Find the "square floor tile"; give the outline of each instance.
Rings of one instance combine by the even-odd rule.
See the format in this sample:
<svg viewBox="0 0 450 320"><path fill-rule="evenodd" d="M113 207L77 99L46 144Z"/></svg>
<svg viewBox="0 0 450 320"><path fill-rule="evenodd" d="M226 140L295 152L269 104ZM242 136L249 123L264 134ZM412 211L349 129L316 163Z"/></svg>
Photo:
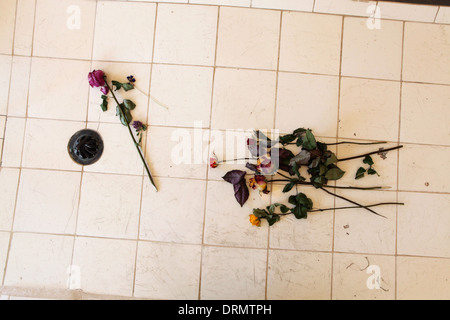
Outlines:
<svg viewBox="0 0 450 320"><path fill-rule="evenodd" d="M155 243L139 241L136 271L135 289L134 293L136 297L156 299L179 299L198 300L201 253L201 246L175 244ZM173 257L177 257L177 263L174 263Z"/></svg>
<svg viewBox="0 0 450 320"><path fill-rule="evenodd" d="M63 120L86 121L88 91L89 85L87 80L87 76L90 70L90 62L86 61L81 61L38 58L33 58L32 63L28 107L28 116L38 118L43 118Z"/></svg>
<svg viewBox="0 0 450 320"><path fill-rule="evenodd" d="M339 74L341 42L342 17L338 16L325 15L295 12L283 12L282 23L281 42L279 68L282 71L291 71L337 75Z"/></svg>
<svg viewBox="0 0 450 320"><path fill-rule="evenodd" d="M161 62L194 65L202 65L213 66L215 58L216 37L218 13L218 7L212 6L197 6L169 4L162 4L158 6L158 15L156 28L155 43L154 62Z"/></svg>
<svg viewBox="0 0 450 320"><path fill-rule="evenodd" d="M276 73L269 71L246 70L240 69L224 69L220 68L216 70L215 77L213 98L212 121L211 127L219 129L243 129L256 128L265 129L273 127L273 121L275 100L276 80Z"/></svg>
<svg viewBox="0 0 450 320"><path fill-rule="evenodd" d="M250 189L250 197L242 208L234 197L233 186L227 182L223 181L209 181L207 192L204 243L211 244L231 246L248 247L267 248L268 230L268 224L263 222L260 227L253 226L249 221L249 217L252 213L254 208L264 208L270 204L270 195L260 194L256 191Z"/></svg>
<svg viewBox="0 0 450 320"><path fill-rule="evenodd" d="M450 128L448 119L450 119L450 110L448 107L450 104L450 86L409 83L403 83L402 88L402 104L401 125L400 140L405 142L450 145Z"/></svg>
<svg viewBox="0 0 450 320"><path fill-rule="evenodd" d="M12 54L14 34L15 19L16 13L16 0L5 0L0 3L0 10L1 14L0 23L0 30L2 30L0 34L0 54Z"/></svg>
<svg viewBox="0 0 450 320"><path fill-rule="evenodd" d="M5 55L0 55L0 115L7 115L8 98L10 81L12 61L12 57Z"/></svg>
<svg viewBox="0 0 450 320"><path fill-rule="evenodd" d="M436 23L450 24L450 7L447 7L441 6L436 17L435 22Z"/></svg>
<svg viewBox="0 0 450 320"><path fill-rule="evenodd" d="M280 72L278 80L278 90L276 112L276 128L283 132L291 132L300 127L311 128L317 136L322 136L335 137L337 129L338 104L339 92L339 78L334 76L311 75Z"/></svg>
<svg viewBox="0 0 450 320"><path fill-rule="evenodd" d="M153 65L150 103L149 112L149 123L152 125L194 127L194 123L197 121L201 122L203 127L209 127L213 76L213 68L205 67L180 66L168 65Z"/></svg>
<svg viewBox="0 0 450 320"><path fill-rule="evenodd" d="M276 250L270 250L269 255L267 287L267 298L271 300L329 300L331 295L331 287L332 257L331 253L307 252L303 252Z"/></svg>
<svg viewBox="0 0 450 320"><path fill-rule="evenodd" d="M81 171L81 166L75 163L68 154L67 147L69 141L72 135L85 127L85 123L79 122L60 121L37 119L28 119L27 121L24 142L22 166L28 168L36 168L62 170L70 170Z"/></svg>
<svg viewBox="0 0 450 320"><path fill-rule="evenodd" d="M147 136L147 150L146 157L148 160L150 169L153 175L158 177L169 177L192 178L202 179L206 178L208 155L208 143L209 131L198 128L193 129L158 127L153 126L148 129Z"/></svg>
<svg viewBox="0 0 450 320"><path fill-rule="evenodd" d="M447 67L450 63L450 50L448 50L448 40L450 36L450 26L446 25L415 23L405 23L404 43L403 74L403 80L410 81L446 84L450 84L450 69Z"/></svg>
<svg viewBox="0 0 450 320"><path fill-rule="evenodd" d="M220 66L252 68L276 70L277 68L280 25L280 12L276 11L223 7L220 11L217 51L217 59L216 64Z"/></svg>
<svg viewBox="0 0 450 320"><path fill-rule="evenodd" d="M17 54L27 56L31 56L31 52L33 45L34 19L34 15L36 11L36 0L17 0L16 25L14 33L14 54Z"/></svg>
<svg viewBox="0 0 450 320"><path fill-rule="evenodd" d="M81 193L77 231L77 235L83 235L116 238L124 238L137 239L140 208L140 201L142 182L142 177L138 176L133 176L102 174L84 173L82 181ZM126 197L124 192L126 189Z"/></svg>
<svg viewBox="0 0 450 320"><path fill-rule="evenodd" d="M400 21L393 21L383 20L381 28L377 29L371 29L367 27L367 19L359 18L348 18L346 17L344 21L344 27L342 59L342 75L393 80L400 80L402 52L402 45L403 23Z"/></svg>
<svg viewBox="0 0 450 320"><path fill-rule="evenodd" d="M19 176L19 169L1 168L0 171L0 203L2 203L2 207L0 210L0 230L8 231L11 230L12 225L15 206L16 196L18 186Z"/></svg>
<svg viewBox="0 0 450 320"><path fill-rule="evenodd" d="M194 4L205 4L216 5L231 6L246 7L250 7L250 1L252 0L189 0L189 3Z"/></svg>
<svg viewBox="0 0 450 320"><path fill-rule="evenodd" d="M94 46L93 58L97 60L121 61L140 62L152 62L153 41L156 12L156 5L152 3L120 2L102 1L98 3L97 11Z"/></svg>
<svg viewBox="0 0 450 320"><path fill-rule="evenodd" d="M91 59L95 19L96 3L88 0L63 0L56 2L52 0L38 0L36 4L36 11L33 50L33 55L37 56L82 59Z"/></svg>
<svg viewBox="0 0 450 320"><path fill-rule="evenodd" d="M399 201L405 203L405 206L399 207L398 222L398 254L443 257L450 258L450 248L447 241L450 237L450 218L448 214L450 211L450 194L429 194L423 193L401 192L399 195Z"/></svg>
<svg viewBox="0 0 450 320"><path fill-rule="evenodd" d="M148 179L144 179L144 187L142 199L142 209L140 221L140 239L159 241L185 243L191 243L202 244L204 210L206 182L202 180L179 179L167 178L158 178L158 192L155 192Z"/></svg>
<svg viewBox="0 0 450 320"><path fill-rule="evenodd" d="M396 225L396 217L397 205L386 205L370 208L386 218L380 217L362 208L342 209L344 210L335 209L334 251L359 253L386 254L395 254ZM387 191L351 190L339 190L337 194L363 205L370 205L385 202L396 202L396 193ZM342 207L355 206L353 204L341 199L336 199L336 208Z"/></svg>
<svg viewBox="0 0 450 320"><path fill-rule="evenodd" d="M378 3L378 7L381 13L382 19L391 19L409 21L434 22L439 7L430 5L420 5L405 3L394 3L381 1Z"/></svg>
<svg viewBox="0 0 450 320"><path fill-rule="evenodd" d="M73 259L73 265L80 269L81 278L81 290L89 293L128 296L132 295L134 277L136 250L136 241L77 237L75 243Z"/></svg>
<svg viewBox="0 0 450 320"><path fill-rule="evenodd" d="M92 69L105 71L109 85L112 86L112 81L118 81L121 83L128 83L127 77L133 75L137 81L134 84L135 88L126 92L125 90L113 91L120 103L124 99L128 99L132 101L136 104L136 108L131 111L134 120L140 120L143 124L147 122L148 107L151 66L150 64L126 63L120 63L100 62L94 61ZM116 104L110 92L108 102L108 110L104 113L100 106L102 103L102 94L99 88L89 88L89 102L88 117L89 121L101 122L120 123L120 119L116 114Z"/></svg>
<svg viewBox="0 0 450 320"><path fill-rule="evenodd" d="M399 190L434 192L446 192L450 189L449 182L449 176L448 172L442 169L450 167L450 158L449 147L430 146L420 145L411 145L407 144L400 150L399 167Z"/></svg>
<svg viewBox="0 0 450 320"><path fill-rule="evenodd" d="M228 172L232 170L241 170L245 167L246 163L256 160L251 154L247 145L247 139L252 138L254 131L250 129L248 130L211 130L209 150L211 158L212 157L216 156L219 161L225 161L220 163L218 167L214 168L208 167L208 180L216 180L223 181L222 177ZM276 130L269 130L261 129L262 132L269 137L274 137L276 133Z"/></svg>
<svg viewBox="0 0 450 320"><path fill-rule="evenodd" d="M14 56L13 59L12 64L11 81L9 95L8 112L8 116L26 117L27 113L28 101L29 83L28 79L30 78L31 66L31 62L32 58L28 57ZM61 99L60 95L56 100ZM57 87L57 84L54 85ZM77 105L77 109L79 109Z"/></svg>
<svg viewBox="0 0 450 320"><path fill-rule="evenodd" d="M23 169L21 173L14 223L14 231L22 231L52 233L63 234L74 234L78 208L81 173L43 170L31 170Z"/></svg>
<svg viewBox="0 0 450 320"><path fill-rule="evenodd" d="M35 0L18 0L17 2L16 23L15 27L14 44L14 54L19 55L30 56L32 51L33 38L34 26L34 22L36 2Z"/></svg>
<svg viewBox="0 0 450 320"><path fill-rule="evenodd" d="M450 277L450 259L438 259L414 257L397 257L397 298L400 300L446 300L450 299L450 294L448 280Z"/></svg>
<svg viewBox="0 0 450 320"><path fill-rule="evenodd" d="M22 118L16 118L8 117L6 125L5 137L3 147L2 162L2 166L7 167L20 167L22 158L22 149L25 130L26 119Z"/></svg>
<svg viewBox="0 0 450 320"><path fill-rule="evenodd" d="M270 248L308 250L327 251L331 251L333 240L333 210L320 212L309 213L307 219L298 220L292 215L284 217L278 222L270 228ZM321 190L316 189L312 187L303 187L298 187L298 191L303 193L314 202L313 209L323 209L334 208L334 197L327 194ZM284 185L274 184L271 189L272 193L271 203L282 203L289 206L288 201L289 196L297 194L295 188L290 192L286 193L282 192Z"/></svg>
<svg viewBox="0 0 450 320"><path fill-rule="evenodd" d="M396 279L395 262L395 256L365 255L353 254L335 253L333 261L333 290L332 294L333 300L395 300Z"/></svg>
<svg viewBox="0 0 450 320"><path fill-rule="evenodd" d="M363 2L348 0L341 0L337 1L331 0L315 0L314 8L314 12L319 12L333 14L349 15L360 16L371 16L375 7L377 3L376 1L367 1Z"/></svg>
<svg viewBox="0 0 450 320"><path fill-rule="evenodd" d="M399 109L400 107L400 84L396 82L375 80L348 78L341 78L339 122L339 137L346 138L366 139L388 141L398 141L398 136Z"/></svg>
<svg viewBox="0 0 450 320"><path fill-rule="evenodd" d="M311 12L314 4L314 0L279 0L275 1L269 0L252 0L252 7L258 8L277 9L287 10L300 11L306 11Z"/></svg>
<svg viewBox="0 0 450 320"><path fill-rule="evenodd" d="M51 235L39 234L14 233L12 240L6 271L4 285L9 286L32 287L44 287L50 289L67 289L68 285L69 273L73 248L74 238L70 236Z"/></svg>
<svg viewBox="0 0 450 320"><path fill-rule="evenodd" d="M95 163L84 168L85 172L92 172L113 173L133 175L142 175L144 166L127 128L119 122L115 124L109 123L89 123L88 128L98 132L103 139L104 147L103 153L100 159Z"/></svg>
<svg viewBox="0 0 450 320"><path fill-rule="evenodd" d="M358 169L362 167L367 170L369 166L363 163L364 157L346 161L342 161L337 164L345 173L343 177L335 183L339 186L352 186L366 188L378 186L384 187L390 190L397 190L397 174L398 152L402 152L402 148L400 151L395 150L387 152L383 157L377 154L371 155L371 157L374 162L373 169L377 171L378 174L370 175L366 172L363 178L355 180ZM381 148L387 149L397 146L397 143L389 143L385 144L364 145L346 144L342 144L338 145L338 158L341 159L378 151ZM352 141L358 143L371 143L371 141L364 140ZM344 142L347 141L352 142L344 139L338 141Z"/></svg>
<svg viewBox="0 0 450 320"><path fill-rule="evenodd" d="M23 139L25 132L25 124L26 120L22 118L13 118L9 117L7 123L6 122L5 139L3 145L2 166L7 167L20 167L22 159L22 153Z"/></svg>
<svg viewBox="0 0 450 320"><path fill-rule="evenodd" d="M266 268L267 258L267 251L260 249L225 248L215 247L205 247L203 250L201 286L201 299L208 300L227 300L231 299L236 300L246 299L253 300L263 300L265 296Z"/></svg>
<svg viewBox="0 0 450 320"><path fill-rule="evenodd" d="M10 233L8 232L0 232L0 279L4 280L3 279L4 273L8 251L10 239ZM0 296L3 297L3 296L4 295ZM0 300L2 300L1 297Z"/></svg>

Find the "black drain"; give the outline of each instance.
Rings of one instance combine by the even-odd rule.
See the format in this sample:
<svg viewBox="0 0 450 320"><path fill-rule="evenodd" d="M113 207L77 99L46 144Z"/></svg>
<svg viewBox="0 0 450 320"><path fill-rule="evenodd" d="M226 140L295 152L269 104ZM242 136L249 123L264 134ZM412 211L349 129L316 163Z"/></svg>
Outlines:
<svg viewBox="0 0 450 320"><path fill-rule="evenodd" d="M74 161L79 164L84 165L89 165L94 163L99 160L103 152L104 145L100 135L95 131L89 129L85 129L79 131L73 135L69 141L68 146L68 150L69 154Z"/></svg>

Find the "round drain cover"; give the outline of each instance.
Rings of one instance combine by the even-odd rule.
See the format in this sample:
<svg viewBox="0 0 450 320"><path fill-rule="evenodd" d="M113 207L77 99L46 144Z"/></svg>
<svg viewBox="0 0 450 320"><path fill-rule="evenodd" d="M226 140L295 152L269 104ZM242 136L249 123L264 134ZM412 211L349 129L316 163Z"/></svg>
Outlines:
<svg viewBox="0 0 450 320"><path fill-rule="evenodd" d="M69 141L68 146L68 150L69 154L74 161L79 164L84 165L89 165L94 163L99 160L103 152L103 142L99 134L95 131L89 129L85 129L79 131L73 135Z"/></svg>

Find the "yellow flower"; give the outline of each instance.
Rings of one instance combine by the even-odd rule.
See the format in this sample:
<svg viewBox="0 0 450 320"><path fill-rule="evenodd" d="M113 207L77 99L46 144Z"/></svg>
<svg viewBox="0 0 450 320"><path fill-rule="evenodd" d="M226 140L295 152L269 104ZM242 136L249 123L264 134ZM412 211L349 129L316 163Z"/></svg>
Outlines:
<svg viewBox="0 0 450 320"><path fill-rule="evenodd" d="M257 226L259 227L261 226L261 222L260 219L253 214L249 215L250 219L249 219L250 221L253 226Z"/></svg>

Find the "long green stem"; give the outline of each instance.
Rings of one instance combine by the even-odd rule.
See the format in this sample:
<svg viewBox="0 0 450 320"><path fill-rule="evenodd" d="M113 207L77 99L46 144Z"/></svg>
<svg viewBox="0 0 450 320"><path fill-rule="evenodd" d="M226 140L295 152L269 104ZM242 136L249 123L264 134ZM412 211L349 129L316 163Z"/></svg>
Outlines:
<svg viewBox="0 0 450 320"><path fill-rule="evenodd" d="M351 157L340 159L338 159L338 163L339 162L356 159L368 156L370 155L382 153L403 148L403 144L398 146L386 149L382 149L368 153Z"/></svg>
<svg viewBox="0 0 450 320"><path fill-rule="evenodd" d="M320 189L324 191L329 194L341 199L349 202L361 208L363 208L372 213L378 216L380 216L387 219L388 218L384 216L380 214L379 214L373 210L366 206L364 206L354 201L344 197L331 192L321 187Z"/></svg>
<svg viewBox="0 0 450 320"><path fill-rule="evenodd" d="M342 186L335 186L327 185L323 185L321 186L326 188L341 189L360 190L377 190L385 188L388 188L386 187L377 186L373 187L362 187ZM275 179L271 180L267 180L267 182L290 182L290 180L284 179ZM298 185L305 185L314 186L314 184L310 182L299 181L295 183Z"/></svg>
<svg viewBox="0 0 450 320"><path fill-rule="evenodd" d="M147 173L151 183L156 191L158 191L158 190L151 174L146 161L142 153L142 151L139 144L136 140L131 129L130 124L127 120L126 120L129 133L136 148ZM113 97L119 108L121 115L125 120L126 118L123 111L121 106L112 89L109 85L107 81L105 81L106 85L111 93Z"/></svg>

